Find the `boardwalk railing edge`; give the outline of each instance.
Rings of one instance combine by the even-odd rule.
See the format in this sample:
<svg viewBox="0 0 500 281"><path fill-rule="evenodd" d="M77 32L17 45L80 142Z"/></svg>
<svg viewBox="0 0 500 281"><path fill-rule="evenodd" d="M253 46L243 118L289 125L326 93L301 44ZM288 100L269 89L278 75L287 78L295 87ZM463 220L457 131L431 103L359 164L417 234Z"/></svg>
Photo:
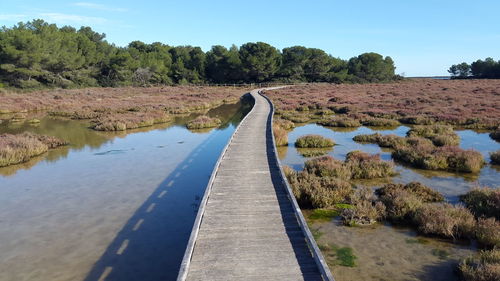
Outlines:
<svg viewBox="0 0 500 281"><path fill-rule="evenodd" d="M312 234L308 226L300 208L296 200L292 190L287 180L277 153L275 138L273 132L273 121L275 108L271 100L266 96L259 90L259 94L267 100L271 107L270 129L272 138L273 146L274 157L276 161L279 168L280 177L285 185L289 200L291 201L300 226L305 237L308 245L315 261L322 276L323 280L328 281L335 281L335 280Z"/></svg>
<svg viewBox="0 0 500 281"><path fill-rule="evenodd" d="M248 116L250 116L253 111L255 107L255 102L252 108L240 122L232 134L229 140L220 155L215 165L208 183L202 200L199 207L191 233L185 253L182 260L177 279L177 281L182 281L186 280L192 256L198 235L202 220L204 215L207 202L210 195L214 180L217 173L222 160L226 153L228 148L237 132ZM255 100L249 92L242 96L249 95Z"/></svg>

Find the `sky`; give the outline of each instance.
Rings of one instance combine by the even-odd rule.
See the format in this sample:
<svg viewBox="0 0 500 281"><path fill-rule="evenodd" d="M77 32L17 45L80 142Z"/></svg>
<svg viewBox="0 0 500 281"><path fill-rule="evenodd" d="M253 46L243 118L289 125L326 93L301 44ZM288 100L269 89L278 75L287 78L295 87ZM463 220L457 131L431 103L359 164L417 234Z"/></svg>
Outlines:
<svg viewBox="0 0 500 281"><path fill-rule="evenodd" d="M297 45L319 48L336 57L347 59L365 52L376 52L394 59L397 73L408 77L446 75L450 65L462 62L470 62L488 57L500 60L500 1L496 0L311 0L254 0L250 1L222 0L199 1L187 0L142 1L132 0L75 1L47 0L0 0L0 26L10 27L19 22L40 18L59 26L70 25L75 27L90 26L94 31L105 33L108 41L119 46L126 46L130 41L139 40L147 43L160 42L173 46L180 45L200 46L205 52L215 45L228 46L260 41L268 43L280 49Z"/></svg>

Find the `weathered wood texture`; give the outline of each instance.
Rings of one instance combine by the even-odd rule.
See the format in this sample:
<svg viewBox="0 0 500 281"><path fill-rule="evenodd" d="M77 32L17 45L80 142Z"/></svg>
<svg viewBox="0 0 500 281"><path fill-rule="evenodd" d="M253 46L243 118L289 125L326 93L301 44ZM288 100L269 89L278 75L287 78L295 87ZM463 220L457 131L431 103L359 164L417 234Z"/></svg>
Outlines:
<svg viewBox="0 0 500 281"><path fill-rule="evenodd" d="M212 176L199 212L181 269L179 280L333 280L329 272L325 274L324 261L306 226L294 199L290 198L290 191L283 179L279 164L276 158L271 130L272 108L269 102L256 91L251 91L255 101L254 108L241 123L222 155Z"/></svg>

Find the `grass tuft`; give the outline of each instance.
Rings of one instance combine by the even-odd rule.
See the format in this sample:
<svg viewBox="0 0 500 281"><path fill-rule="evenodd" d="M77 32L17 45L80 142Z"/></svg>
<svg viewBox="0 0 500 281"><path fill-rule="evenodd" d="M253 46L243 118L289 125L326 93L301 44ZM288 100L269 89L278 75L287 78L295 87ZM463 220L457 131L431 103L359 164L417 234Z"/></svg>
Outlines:
<svg viewBox="0 0 500 281"><path fill-rule="evenodd" d="M221 120L217 118L214 118L204 115L200 116L196 118L187 123L186 126L189 129L200 129L217 127L221 125Z"/></svg>
<svg viewBox="0 0 500 281"><path fill-rule="evenodd" d="M322 148L331 147L335 145L334 141L330 139L324 137L320 135L306 135L301 137L300 137L296 140L295 145L296 147L301 148Z"/></svg>

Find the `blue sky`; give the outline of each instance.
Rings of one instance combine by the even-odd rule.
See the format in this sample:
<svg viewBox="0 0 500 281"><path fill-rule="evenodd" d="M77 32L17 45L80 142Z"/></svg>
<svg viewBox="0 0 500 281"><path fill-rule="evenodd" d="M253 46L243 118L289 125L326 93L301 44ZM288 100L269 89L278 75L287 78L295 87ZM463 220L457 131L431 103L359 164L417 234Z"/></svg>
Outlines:
<svg viewBox="0 0 500 281"><path fill-rule="evenodd" d="M411 76L447 75L446 71L451 64L464 61L470 62L488 57L500 60L500 1L496 0L421 0L417 1L401 0L330 0L290 1L272 0L235 1L224 0L198 1L186 1L168 0L163 1L111 0L100 1L22 0L0 0L0 25L11 26L17 22L40 18L59 25L88 26L101 33L106 33L108 41L123 47L132 40L139 40L149 43L157 41L172 45L193 45L202 47L205 51L217 44L228 46L232 44L240 45L247 42L263 41L279 48L296 45L320 48L336 57L347 59L358 54L371 51L391 56L395 61L397 67L396 72Z"/></svg>

